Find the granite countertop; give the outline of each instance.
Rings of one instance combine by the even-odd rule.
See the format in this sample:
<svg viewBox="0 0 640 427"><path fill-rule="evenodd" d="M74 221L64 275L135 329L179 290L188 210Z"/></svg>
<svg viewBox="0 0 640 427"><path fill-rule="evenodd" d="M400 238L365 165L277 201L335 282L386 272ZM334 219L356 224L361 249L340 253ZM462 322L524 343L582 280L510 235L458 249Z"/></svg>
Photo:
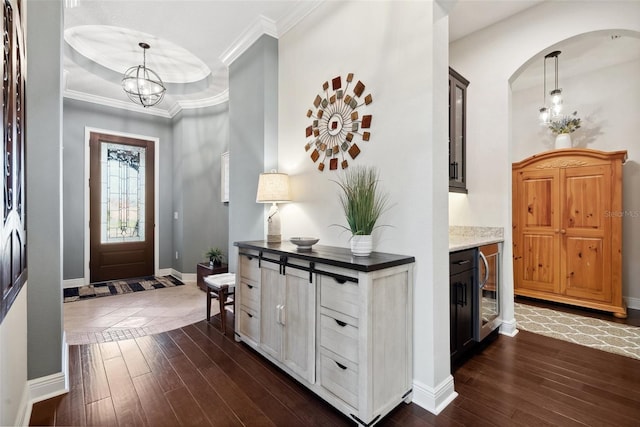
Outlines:
<svg viewBox="0 0 640 427"><path fill-rule="evenodd" d="M499 243L504 241L504 229L501 227L483 227L461 226L450 226L449 231L449 252L454 252L494 243Z"/></svg>
<svg viewBox="0 0 640 427"><path fill-rule="evenodd" d="M242 241L233 243L240 248L245 248L298 258L313 262L321 263L350 269L358 271L369 272L396 266L415 262L415 258L411 256L374 252L370 255L365 257L357 257L352 255L350 249L337 247L318 245L314 245L311 251L299 251L294 244L284 241L280 243L268 243L265 241Z"/></svg>

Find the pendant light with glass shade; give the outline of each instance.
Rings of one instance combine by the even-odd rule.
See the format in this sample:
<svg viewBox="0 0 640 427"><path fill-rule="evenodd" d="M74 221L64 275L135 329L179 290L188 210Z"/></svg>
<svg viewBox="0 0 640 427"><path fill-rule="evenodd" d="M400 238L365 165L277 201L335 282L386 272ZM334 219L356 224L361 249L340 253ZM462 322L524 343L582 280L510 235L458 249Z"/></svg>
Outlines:
<svg viewBox="0 0 640 427"><path fill-rule="evenodd" d="M561 53L561 51L554 51L544 56L544 70L543 93L543 106L539 111L540 125L548 125L551 121L551 119L557 117L561 114L563 101L562 98L562 89L558 87L558 57ZM555 66L555 71L554 75L555 79L555 84L554 89L549 92L551 99L551 106L547 108L546 99L546 61L550 58L554 58Z"/></svg>
<svg viewBox="0 0 640 427"><path fill-rule="evenodd" d="M164 84L158 74L146 66L146 50L150 48L149 44L140 41L139 45L143 50L143 64L131 67L126 71L122 80L122 87L132 101L145 107L149 107L157 104L163 99L166 89Z"/></svg>

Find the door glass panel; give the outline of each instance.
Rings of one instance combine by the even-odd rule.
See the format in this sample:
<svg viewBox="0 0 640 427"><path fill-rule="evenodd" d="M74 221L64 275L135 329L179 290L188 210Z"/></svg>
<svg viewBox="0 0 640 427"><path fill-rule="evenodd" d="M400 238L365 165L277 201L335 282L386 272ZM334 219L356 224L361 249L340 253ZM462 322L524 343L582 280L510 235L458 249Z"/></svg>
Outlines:
<svg viewBox="0 0 640 427"><path fill-rule="evenodd" d="M499 285L498 256L498 252L486 255L489 272L482 261L479 265L480 279L482 281L486 280L480 289L481 305L481 316L482 326L498 317L500 313L499 300Z"/></svg>
<svg viewBox="0 0 640 427"><path fill-rule="evenodd" d="M453 163L454 173L453 179L459 182L464 182L463 169L463 155L464 133L463 129L464 119L463 115L464 111L464 89L457 85L455 85L454 126L455 126L454 131L454 151L455 157Z"/></svg>
<svg viewBox="0 0 640 427"><path fill-rule="evenodd" d="M101 142L101 239L101 243L115 243L145 241L145 152L147 148L113 143Z"/></svg>

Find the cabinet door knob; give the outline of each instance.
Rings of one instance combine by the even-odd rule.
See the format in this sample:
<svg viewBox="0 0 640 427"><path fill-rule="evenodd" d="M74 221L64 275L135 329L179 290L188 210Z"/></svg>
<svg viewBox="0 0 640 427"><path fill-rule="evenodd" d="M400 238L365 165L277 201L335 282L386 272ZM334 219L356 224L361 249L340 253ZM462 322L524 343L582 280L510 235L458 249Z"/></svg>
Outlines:
<svg viewBox="0 0 640 427"><path fill-rule="evenodd" d="M564 234L566 233L566 230L565 229L561 229L561 233Z"/></svg>

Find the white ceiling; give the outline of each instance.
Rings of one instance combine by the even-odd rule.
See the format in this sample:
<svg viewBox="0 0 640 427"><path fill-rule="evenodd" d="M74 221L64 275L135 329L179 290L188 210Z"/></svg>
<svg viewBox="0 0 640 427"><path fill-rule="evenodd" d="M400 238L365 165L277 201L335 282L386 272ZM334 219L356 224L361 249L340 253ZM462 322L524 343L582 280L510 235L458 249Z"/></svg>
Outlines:
<svg viewBox="0 0 640 427"><path fill-rule="evenodd" d="M264 32L278 38L325 0L259 0L249 1L227 0L76 0L77 6L65 8L65 56L64 60L66 96L79 99L94 100L110 105L137 109L121 90L120 81L125 70L142 62L142 51L137 42L147 42L152 46L147 52L147 64L167 82L168 90L164 100L149 112L170 116L180 109L214 104L226 98L228 87L228 65L244 48ZM562 50L560 61L563 75L567 76L591 68L628 61L640 56L640 38L624 36L612 41L609 33L594 34L565 41L539 54L539 58L533 58L513 83L514 91L539 84L542 73L542 57L551 50ZM441 0L450 5L450 41L457 40L548 0Z"/></svg>
<svg viewBox="0 0 640 427"><path fill-rule="evenodd" d="M524 10L543 2L544 0L459 0L453 3L453 7L449 14L449 41L452 42L479 30L501 21Z"/></svg>

